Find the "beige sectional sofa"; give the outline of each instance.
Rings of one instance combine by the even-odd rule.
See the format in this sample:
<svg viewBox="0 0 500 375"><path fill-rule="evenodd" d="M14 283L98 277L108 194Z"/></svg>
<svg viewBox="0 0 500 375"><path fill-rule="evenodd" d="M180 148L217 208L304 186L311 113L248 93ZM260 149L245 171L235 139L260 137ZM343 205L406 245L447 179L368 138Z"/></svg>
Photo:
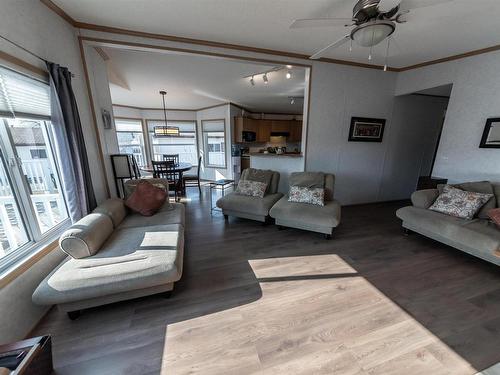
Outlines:
<svg viewBox="0 0 500 375"><path fill-rule="evenodd" d="M500 231L495 224L488 220L477 217L471 220L467 220L454 217L437 212L428 209L432 204L439 194L438 189L428 189L414 192L411 198L412 202L412 206L403 207L396 212L397 217L402 220L402 225L406 230L413 231L463 251L497 265L500 265ZM496 200L496 207L499 207L500 199L500 183L491 183Z"/></svg>
<svg viewBox="0 0 500 375"><path fill-rule="evenodd" d="M269 174L270 180L266 193L263 198L242 195L232 192L219 199L216 204L222 211L226 219L229 216L233 216L263 222L265 223L269 217L269 210L284 194L277 192L280 176L278 172L267 170L260 170L249 168L244 170L240 178L241 180L252 179L249 174L257 174L262 179L264 174Z"/></svg>
<svg viewBox="0 0 500 375"><path fill-rule="evenodd" d="M183 203L166 203L160 211L153 216L145 217L128 211L121 199L110 199L102 204L92 213L83 218L68 229L60 238L60 248L70 256L64 261L45 278L35 291L32 298L34 303L42 305L56 305L68 314L70 318L76 318L82 309L158 293L172 292L175 283L181 278L183 265L185 212Z"/></svg>

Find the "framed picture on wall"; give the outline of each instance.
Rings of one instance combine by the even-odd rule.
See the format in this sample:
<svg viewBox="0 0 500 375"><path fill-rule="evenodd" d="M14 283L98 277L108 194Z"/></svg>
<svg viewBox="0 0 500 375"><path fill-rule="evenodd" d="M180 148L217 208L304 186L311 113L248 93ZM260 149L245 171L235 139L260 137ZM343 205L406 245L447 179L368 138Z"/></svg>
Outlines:
<svg viewBox="0 0 500 375"><path fill-rule="evenodd" d="M383 134L386 120L384 119L365 118L359 117L352 117L350 126L349 137L348 141L361 142L382 142Z"/></svg>
<svg viewBox="0 0 500 375"><path fill-rule="evenodd" d="M489 118L486 122L479 148L500 148L500 118Z"/></svg>

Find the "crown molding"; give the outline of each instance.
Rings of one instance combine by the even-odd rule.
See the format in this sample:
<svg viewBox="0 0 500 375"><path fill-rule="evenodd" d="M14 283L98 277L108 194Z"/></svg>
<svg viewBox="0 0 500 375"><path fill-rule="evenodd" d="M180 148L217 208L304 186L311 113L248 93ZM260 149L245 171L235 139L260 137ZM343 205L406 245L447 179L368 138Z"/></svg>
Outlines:
<svg viewBox="0 0 500 375"><path fill-rule="evenodd" d="M159 34L93 24L81 22L73 18L51 0L40 0L43 4L70 24L76 28L104 32L122 35L126 35L161 40L206 46L235 50L265 54L292 58L309 60L309 56L304 54L256 47L190 38L176 36L164 34ZM441 63L452 61L500 50L500 45L495 45L489 47L449 56L403 67L388 67L387 71L396 72L403 72ZM338 59L326 58L322 58L315 61L372 69L383 70L383 66Z"/></svg>

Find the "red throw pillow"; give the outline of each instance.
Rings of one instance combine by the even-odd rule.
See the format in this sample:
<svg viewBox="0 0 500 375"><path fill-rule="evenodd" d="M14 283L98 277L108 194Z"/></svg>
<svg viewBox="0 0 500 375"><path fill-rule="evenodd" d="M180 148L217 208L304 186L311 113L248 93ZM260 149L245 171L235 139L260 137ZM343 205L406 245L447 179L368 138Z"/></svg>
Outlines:
<svg viewBox="0 0 500 375"><path fill-rule="evenodd" d="M497 226L500 230L500 208L496 208L488 211L488 213L487 213L490 218Z"/></svg>
<svg viewBox="0 0 500 375"><path fill-rule="evenodd" d="M134 211L144 216L152 216L163 206L167 198L167 194L165 190L153 185L147 181L141 181L136 186L134 191L125 202L125 205Z"/></svg>

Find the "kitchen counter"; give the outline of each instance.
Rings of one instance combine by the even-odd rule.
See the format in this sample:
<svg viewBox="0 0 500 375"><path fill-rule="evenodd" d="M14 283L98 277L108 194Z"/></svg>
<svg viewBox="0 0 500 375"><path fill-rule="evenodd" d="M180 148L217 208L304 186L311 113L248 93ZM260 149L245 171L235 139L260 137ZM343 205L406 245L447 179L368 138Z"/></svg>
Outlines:
<svg viewBox="0 0 500 375"><path fill-rule="evenodd" d="M274 154L270 153L266 154L262 153L250 153L250 167L260 169L269 169L280 173L280 179L278 191L287 194L289 189L288 176L289 178L290 173L304 171L304 158L302 154L292 153L286 154Z"/></svg>
<svg viewBox="0 0 500 375"><path fill-rule="evenodd" d="M286 153L282 154L270 153L250 153L249 155L252 157L291 157L300 158L304 156L300 153Z"/></svg>

